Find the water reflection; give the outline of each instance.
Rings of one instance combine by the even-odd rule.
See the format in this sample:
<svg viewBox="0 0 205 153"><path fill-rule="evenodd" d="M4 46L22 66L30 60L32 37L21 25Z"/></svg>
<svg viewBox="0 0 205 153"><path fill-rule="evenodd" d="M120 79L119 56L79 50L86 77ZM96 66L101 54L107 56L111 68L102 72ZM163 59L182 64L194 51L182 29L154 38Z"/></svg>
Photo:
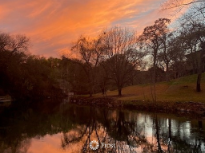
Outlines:
<svg viewBox="0 0 205 153"><path fill-rule="evenodd" d="M68 104L64 104L51 110L47 109L20 108L9 108L0 114L0 152L7 153L43 153L47 152L52 153L69 153L94 152L127 153L135 153L164 152L172 153L173 152L183 152L187 153L196 152L205 152L204 141L205 143L204 121L190 120L172 115L160 114L154 114L136 111L120 110L110 110L101 108L72 106ZM96 145L90 142L96 140L99 144L97 151L91 150L90 143L95 149Z"/></svg>

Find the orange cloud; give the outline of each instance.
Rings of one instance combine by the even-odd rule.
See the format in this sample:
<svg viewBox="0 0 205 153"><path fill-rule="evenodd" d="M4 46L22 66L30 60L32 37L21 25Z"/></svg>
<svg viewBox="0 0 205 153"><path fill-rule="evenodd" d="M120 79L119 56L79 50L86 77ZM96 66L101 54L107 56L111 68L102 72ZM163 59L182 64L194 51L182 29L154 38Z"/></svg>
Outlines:
<svg viewBox="0 0 205 153"><path fill-rule="evenodd" d="M60 56L59 52L69 50L69 45L81 35L94 35L98 32L107 27L116 25L129 26L142 30L145 26L152 24L154 20L167 14L156 11L165 0L149 0L145 1L141 0L112 0L114 1L106 0L60 0L62 1L52 0L47 1L41 0L30 1L24 0L17 0L15 1L9 0L1 2L0 10L0 29L2 29L6 32L26 34L31 40L31 53L47 56Z"/></svg>

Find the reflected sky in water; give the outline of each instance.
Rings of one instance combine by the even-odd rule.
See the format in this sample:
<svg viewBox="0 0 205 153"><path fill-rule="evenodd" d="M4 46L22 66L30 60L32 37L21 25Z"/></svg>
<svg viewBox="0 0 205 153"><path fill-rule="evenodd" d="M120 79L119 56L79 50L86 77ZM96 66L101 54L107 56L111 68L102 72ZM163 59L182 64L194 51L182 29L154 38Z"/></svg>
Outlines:
<svg viewBox="0 0 205 153"><path fill-rule="evenodd" d="M15 108L7 108L9 109L0 113L0 152L7 153L70 153L93 152L133 153L166 152L205 152L204 142L205 138L204 127L204 121L198 120L192 120L174 115L160 114L136 111L120 110L109 110L105 108L83 107L72 105L64 104L52 111L27 108L23 111ZM90 146L92 140L96 140L99 144L99 148L95 151L93 151Z"/></svg>

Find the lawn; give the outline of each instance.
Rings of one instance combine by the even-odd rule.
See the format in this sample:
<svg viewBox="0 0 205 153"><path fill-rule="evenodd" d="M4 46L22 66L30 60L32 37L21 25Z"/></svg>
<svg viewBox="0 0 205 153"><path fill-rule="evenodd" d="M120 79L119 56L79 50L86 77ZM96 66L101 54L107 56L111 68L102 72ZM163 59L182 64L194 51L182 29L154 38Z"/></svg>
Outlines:
<svg viewBox="0 0 205 153"><path fill-rule="evenodd" d="M192 75L184 77L179 78L168 82L164 82L156 83L155 89L157 101L161 101L166 102L166 101L173 102L178 102L176 101L185 102L189 101L200 102L205 102L205 72L202 76L201 87L202 91L199 93L195 91L196 85L197 75ZM119 100L137 100L152 101L152 96L154 93L154 86L149 84L145 85L140 85L130 86L123 88L122 92L123 96L121 97L115 97ZM107 96L113 96L113 97L117 96L117 90L113 91L109 91L107 92ZM101 94L97 94L94 96L98 97L102 95Z"/></svg>

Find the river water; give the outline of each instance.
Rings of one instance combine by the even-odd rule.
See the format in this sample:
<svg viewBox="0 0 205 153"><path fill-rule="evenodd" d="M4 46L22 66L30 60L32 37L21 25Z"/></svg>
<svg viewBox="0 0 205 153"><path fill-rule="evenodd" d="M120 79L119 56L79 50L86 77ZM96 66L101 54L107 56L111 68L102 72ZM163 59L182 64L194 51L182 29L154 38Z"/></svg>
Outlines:
<svg viewBox="0 0 205 153"><path fill-rule="evenodd" d="M134 153L165 152L171 152L196 153L205 152L205 122L201 120L193 119L182 117L172 114L152 113L148 112L125 110L117 110L104 108L86 107L82 107L68 104L64 104L51 110L45 106L41 110L30 108L22 109L10 108L0 113L0 153L65 153L98 152Z"/></svg>

